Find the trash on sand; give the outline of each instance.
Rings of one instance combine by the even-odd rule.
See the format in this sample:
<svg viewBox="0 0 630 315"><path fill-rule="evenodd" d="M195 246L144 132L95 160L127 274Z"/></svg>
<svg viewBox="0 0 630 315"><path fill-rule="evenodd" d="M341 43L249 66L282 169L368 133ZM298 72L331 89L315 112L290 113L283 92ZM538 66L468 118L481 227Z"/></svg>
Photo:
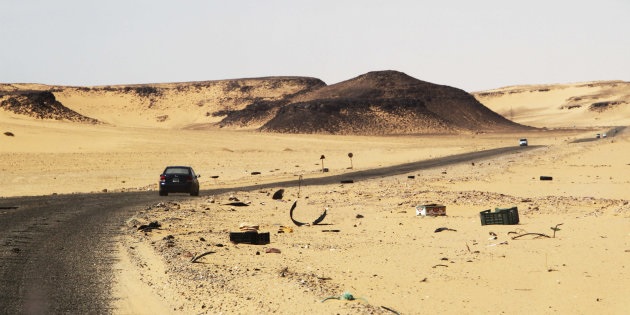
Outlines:
<svg viewBox="0 0 630 315"><path fill-rule="evenodd" d="M295 210L297 203L297 199L292 206L290 210L290 217L293 223L298 226L306 225L309 223L305 223L297 221L293 218L293 211ZM322 214L317 219L312 222L312 225L316 225L322 222L324 219L327 213L327 207Z"/></svg>
<svg viewBox="0 0 630 315"><path fill-rule="evenodd" d="M555 238L555 236L556 232L562 230L558 227L561 225L563 225L563 223L559 223L561 224L556 224L556 226L555 227L551 227L551 228L554 232L553 234L553 238Z"/></svg>
<svg viewBox="0 0 630 315"><path fill-rule="evenodd" d="M508 242L507 241L503 241L503 242L491 244L489 245L486 246L489 247L500 245L508 245Z"/></svg>
<svg viewBox="0 0 630 315"><path fill-rule="evenodd" d="M445 216L446 214L446 206L439 204L425 204L427 205L422 205L416 206L416 215L419 216Z"/></svg>
<svg viewBox="0 0 630 315"><path fill-rule="evenodd" d="M518 211L517 207L512 207L510 208L495 208L495 211L487 210L480 212L481 225L513 225L519 223L519 218Z"/></svg>
<svg viewBox="0 0 630 315"><path fill-rule="evenodd" d="M274 248L266 248L265 251L265 253L276 253L280 254L281 253L280 249Z"/></svg>
<svg viewBox="0 0 630 315"><path fill-rule="evenodd" d="M391 312L395 314L399 315L400 313L393 309L385 306L382 306L380 307Z"/></svg>
<svg viewBox="0 0 630 315"><path fill-rule="evenodd" d="M248 231L250 232L259 230L259 225L258 225L244 222L239 225L239 229L242 231Z"/></svg>
<svg viewBox="0 0 630 315"><path fill-rule="evenodd" d="M342 295L338 296L332 296L324 298L321 302L324 302L331 299L344 300L349 301L358 300L360 299L366 302L367 302L367 300L363 298L359 297L355 297L349 292L344 292Z"/></svg>
<svg viewBox="0 0 630 315"><path fill-rule="evenodd" d="M444 231L456 231L458 230L448 228L446 227L441 227L439 228L438 228L433 232L436 233Z"/></svg>
<svg viewBox="0 0 630 315"><path fill-rule="evenodd" d="M246 202L248 203L237 201L239 202L233 202L225 204L223 205L235 206L242 207L249 206L251 202Z"/></svg>
<svg viewBox="0 0 630 315"><path fill-rule="evenodd" d="M322 230L322 232L340 232L340 230L336 229L324 229L326 230Z"/></svg>
<svg viewBox="0 0 630 315"><path fill-rule="evenodd" d="M293 233L293 228L284 226L279 226L278 233Z"/></svg>
<svg viewBox="0 0 630 315"><path fill-rule="evenodd" d="M195 263L201 258L207 255L215 253L214 251L207 251L209 252L205 252L199 255L193 255L192 260L191 258L191 263Z"/></svg>
<svg viewBox="0 0 630 315"><path fill-rule="evenodd" d="M432 266L432 268L441 267L448 267L448 265L441 264L437 264L437 265Z"/></svg>
<svg viewBox="0 0 630 315"><path fill-rule="evenodd" d="M534 238L544 237L545 238L551 238L551 237L545 234L541 233L527 233L523 234L512 237L513 240L515 240L524 236L528 236L531 235L535 236Z"/></svg>
<svg viewBox="0 0 630 315"><path fill-rule="evenodd" d="M553 177L551 176L540 176L540 180L543 181L549 181L553 180Z"/></svg>
<svg viewBox="0 0 630 315"><path fill-rule="evenodd" d="M236 244L240 243L244 243L256 245L264 245L270 243L270 237L269 232L261 233L254 231L250 231L246 232L229 232L230 241Z"/></svg>

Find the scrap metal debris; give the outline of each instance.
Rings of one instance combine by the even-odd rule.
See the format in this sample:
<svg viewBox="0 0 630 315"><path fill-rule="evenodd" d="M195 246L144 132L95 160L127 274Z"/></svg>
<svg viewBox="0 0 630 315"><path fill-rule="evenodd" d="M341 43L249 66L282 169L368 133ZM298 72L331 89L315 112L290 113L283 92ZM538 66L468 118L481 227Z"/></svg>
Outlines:
<svg viewBox="0 0 630 315"><path fill-rule="evenodd" d="M195 263L201 258L207 255L215 253L214 251L208 251L198 255L193 255L192 260L191 258L191 263Z"/></svg>
<svg viewBox="0 0 630 315"><path fill-rule="evenodd" d="M290 217L293 223L298 226L307 225L309 225L309 223L305 223L297 221L293 218L293 213L297 205L297 199L292 206L290 210ZM327 212L327 207L322 214L315 220L310 224L315 225L316 225L322 222L326 216Z"/></svg>
<svg viewBox="0 0 630 315"><path fill-rule="evenodd" d="M438 228L433 232L436 233L444 231L457 231L457 230L445 227L439 227L441 228Z"/></svg>

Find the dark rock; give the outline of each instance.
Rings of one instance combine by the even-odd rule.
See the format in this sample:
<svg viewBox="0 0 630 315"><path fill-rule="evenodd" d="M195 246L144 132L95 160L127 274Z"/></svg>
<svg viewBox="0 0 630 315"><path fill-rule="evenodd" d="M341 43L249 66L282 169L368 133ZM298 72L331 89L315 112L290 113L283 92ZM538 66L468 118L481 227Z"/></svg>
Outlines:
<svg viewBox="0 0 630 315"><path fill-rule="evenodd" d="M285 189L280 189L278 190L273 194L272 199L275 200L281 200L283 198L284 190Z"/></svg>

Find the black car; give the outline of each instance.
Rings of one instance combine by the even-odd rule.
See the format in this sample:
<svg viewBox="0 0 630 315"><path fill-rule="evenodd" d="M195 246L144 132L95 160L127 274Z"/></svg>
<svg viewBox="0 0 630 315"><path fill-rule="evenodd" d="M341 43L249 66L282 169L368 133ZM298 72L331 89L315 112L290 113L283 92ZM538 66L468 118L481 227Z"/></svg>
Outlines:
<svg viewBox="0 0 630 315"><path fill-rule="evenodd" d="M159 196L166 196L170 193L188 193L192 196L198 196L200 191L198 179L201 175L196 175L192 167L186 166L167 166L160 176L159 187Z"/></svg>

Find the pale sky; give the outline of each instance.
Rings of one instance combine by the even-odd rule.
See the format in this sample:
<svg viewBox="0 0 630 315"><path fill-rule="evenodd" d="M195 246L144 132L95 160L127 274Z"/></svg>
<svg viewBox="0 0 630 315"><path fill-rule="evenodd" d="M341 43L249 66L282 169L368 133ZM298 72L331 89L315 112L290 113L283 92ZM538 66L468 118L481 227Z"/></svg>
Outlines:
<svg viewBox="0 0 630 315"><path fill-rule="evenodd" d="M274 76L309 76L334 84L375 70L397 70L424 81L456 87L470 92L520 84L566 83L601 80L630 80L630 0L533 0L523 1L495 0L385 1L367 0L285 0L220 1L202 0L116 0L100 1L78 0L0 0L0 83L37 83L81 86L195 81Z"/></svg>

